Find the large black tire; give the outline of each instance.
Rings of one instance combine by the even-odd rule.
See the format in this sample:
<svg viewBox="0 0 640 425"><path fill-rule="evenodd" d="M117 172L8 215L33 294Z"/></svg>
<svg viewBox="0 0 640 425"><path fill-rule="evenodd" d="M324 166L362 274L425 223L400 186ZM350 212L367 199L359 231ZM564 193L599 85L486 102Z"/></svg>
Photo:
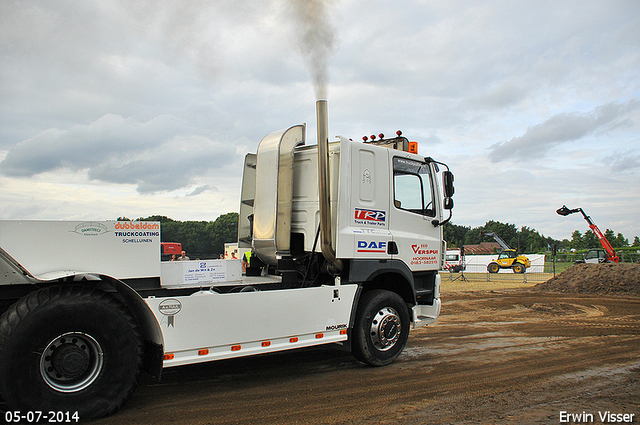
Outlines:
<svg viewBox="0 0 640 425"><path fill-rule="evenodd" d="M392 363L401 353L406 345L410 328L410 320L408 308L402 298L395 293L385 290L373 290L363 294L358 306L352 337L352 353L359 360L371 366L382 366Z"/></svg>
<svg viewBox="0 0 640 425"><path fill-rule="evenodd" d="M519 263L515 262L513 266L513 272L516 273L521 274L525 273L526 269L526 268L523 263Z"/></svg>
<svg viewBox="0 0 640 425"><path fill-rule="evenodd" d="M487 271L490 273L498 273L500 269L500 268L499 264L495 262L490 262L487 267Z"/></svg>
<svg viewBox="0 0 640 425"><path fill-rule="evenodd" d="M77 285L65 285L45 288L31 293L12 306L0 318L0 390L10 410L31 411L54 411L77 412L81 420L97 418L111 414L120 408L136 389L142 357L142 345L138 329L131 316L122 304L112 296L95 288Z"/></svg>

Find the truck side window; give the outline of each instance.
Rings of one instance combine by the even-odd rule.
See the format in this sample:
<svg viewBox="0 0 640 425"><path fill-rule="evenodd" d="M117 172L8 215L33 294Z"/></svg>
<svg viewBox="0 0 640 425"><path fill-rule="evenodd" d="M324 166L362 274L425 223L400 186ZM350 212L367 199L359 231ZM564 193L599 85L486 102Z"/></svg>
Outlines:
<svg viewBox="0 0 640 425"><path fill-rule="evenodd" d="M435 216L435 210L433 199L430 168L427 164L416 161L403 158L394 158L394 204L397 208L415 213L433 217Z"/></svg>

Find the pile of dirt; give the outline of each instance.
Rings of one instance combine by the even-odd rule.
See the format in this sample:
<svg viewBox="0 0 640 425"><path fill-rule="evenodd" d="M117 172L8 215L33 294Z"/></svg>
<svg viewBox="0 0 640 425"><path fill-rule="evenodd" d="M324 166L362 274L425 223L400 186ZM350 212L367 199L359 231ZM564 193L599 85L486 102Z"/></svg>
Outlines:
<svg viewBox="0 0 640 425"><path fill-rule="evenodd" d="M625 295L629 295L640 296L640 264L620 263L621 264L609 263L602 264L580 264L574 265L559 275L545 282L536 285L533 289L567 293L600 294Z"/></svg>

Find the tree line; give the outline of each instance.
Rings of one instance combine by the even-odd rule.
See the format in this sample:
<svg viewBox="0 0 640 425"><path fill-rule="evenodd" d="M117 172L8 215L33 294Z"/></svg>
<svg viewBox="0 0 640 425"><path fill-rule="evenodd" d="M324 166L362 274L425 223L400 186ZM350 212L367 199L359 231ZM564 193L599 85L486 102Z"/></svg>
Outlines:
<svg viewBox="0 0 640 425"><path fill-rule="evenodd" d="M518 229L515 224L503 223L496 221L488 221L485 225L473 228L454 224L450 222L444 225L444 237L449 247L459 248L465 245L474 245L486 241L495 241L492 237L486 236L487 233L493 232L500 236L511 248L515 248L524 253L543 253L549 250L554 243L559 251L579 250L595 248L600 248L601 245L596 235L590 229L582 233L578 230L574 231L571 239L558 240L542 235L534 229L524 226ZM640 247L640 238L636 235L633 242L630 246L629 240L620 233L615 234L614 230L608 229L603 233L614 249L619 249L627 247Z"/></svg>
<svg viewBox="0 0 640 425"><path fill-rule="evenodd" d="M176 242L181 243L184 251L192 258L215 258L224 253L224 243L237 243L238 219L238 213L233 212L221 215L214 221L182 221L174 220L165 216L156 215L144 218L138 218L139 221L156 221L161 223L161 242ZM130 219L123 217L119 217L117 221L130 221Z"/></svg>
<svg viewBox="0 0 640 425"><path fill-rule="evenodd" d="M571 239L558 240L542 235L534 229L524 226L517 228L515 224L488 221L485 225L473 228L454 224L450 222L444 225L444 238L450 248L459 248L465 245L473 245L485 241L494 241L492 237L485 236L492 231L500 236L511 248L515 248L524 253L544 253L555 243L559 251L578 250L596 248L600 248L601 244L594 233L590 229L582 233L578 230L574 231ZM136 219L142 221L157 221L161 223L161 242L179 242L190 257L209 258L215 258L224 252L224 243L237 243L238 219L238 213L232 212L220 216L213 221L180 221L157 215ZM616 250L628 247L640 248L640 238L636 235L632 244L620 233L616 234L613 230L607 229L604 234L607 239ZM118 221L131 221L125 217L119 217Z"/></svg>

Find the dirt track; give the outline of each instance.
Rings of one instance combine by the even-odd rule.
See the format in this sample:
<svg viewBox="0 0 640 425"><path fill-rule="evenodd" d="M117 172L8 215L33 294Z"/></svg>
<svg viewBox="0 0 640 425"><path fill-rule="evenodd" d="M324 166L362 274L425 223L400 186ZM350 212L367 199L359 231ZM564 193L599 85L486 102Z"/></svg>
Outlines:
<svg viewBox="0 0 640 425"><path fill-rule="evenodd" d="M448 292L443 288L443 309L439 322L433 327L412 331L407 349L396 363L382 368L365 367L346 353L328 348L312 349L166 370L161 381L148 381L139 388L126 406L117 415L94 422L100 424L154 423L159 424L245 424L249 423L308 424L327 424L402 423L406 424L523 423L557 424L561 421L560 412L593 414L593 423L602 423L597 412L633 415L633 423L640 423L640 297L561 294L522 289L494 291Z"/></svg>

